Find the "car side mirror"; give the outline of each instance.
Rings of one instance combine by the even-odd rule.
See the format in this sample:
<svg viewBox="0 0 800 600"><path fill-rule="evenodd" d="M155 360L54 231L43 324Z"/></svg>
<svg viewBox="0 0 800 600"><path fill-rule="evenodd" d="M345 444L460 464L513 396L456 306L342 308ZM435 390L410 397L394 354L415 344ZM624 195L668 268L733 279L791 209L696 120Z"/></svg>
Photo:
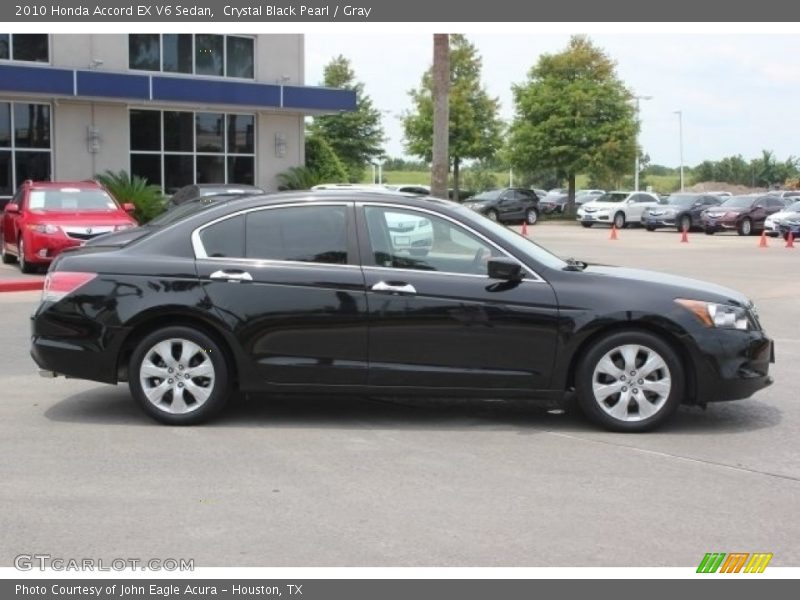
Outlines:
<svg viewBox="0 0 800 600"><path fill-rule="evenodd" d="M19 205L15 203L8 203L5 207L4 211L10 214L16 214L20 212L19 207Z"/></svg>
<svg viewBox="0 0 800 600"><path fill-rule="evenodd" d="M136 208L135 204L131 203L124 203L123 206L123 210L128 213L132 213L135 212Z"/></svg>
<svg viewBox="0 0 800 600"><path fill-rule="evenodd" d="M489 278L507 281L521 281L523 277L522 267L520 263L507 258L493 258L488 261L487 265Z"/></svg>

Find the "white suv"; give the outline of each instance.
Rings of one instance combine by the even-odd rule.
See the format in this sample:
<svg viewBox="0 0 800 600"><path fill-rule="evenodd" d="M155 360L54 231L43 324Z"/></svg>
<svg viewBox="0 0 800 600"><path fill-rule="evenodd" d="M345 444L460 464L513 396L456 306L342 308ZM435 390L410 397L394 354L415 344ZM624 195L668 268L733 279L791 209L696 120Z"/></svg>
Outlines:
<svg viewBox="0 0 800 600"><path fill-rule="evenodd" d="M643 210L659 205L659 200L656 195L648 192L611 191L606 193L594 200L585 203L578 208L576 219L585 227L590 227L596 223L614 224L618 229L625 227L630 223L641 223Z"/></svg>

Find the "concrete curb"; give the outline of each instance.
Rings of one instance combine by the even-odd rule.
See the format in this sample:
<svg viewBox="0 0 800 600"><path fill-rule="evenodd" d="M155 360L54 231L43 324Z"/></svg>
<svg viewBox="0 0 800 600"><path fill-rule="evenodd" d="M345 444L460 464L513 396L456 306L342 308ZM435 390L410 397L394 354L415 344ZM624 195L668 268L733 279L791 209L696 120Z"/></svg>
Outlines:
<svg viewBox="0 0 800 600"><path fill-rule="evenodd" d="M0 293L5 292L35 291L42 290L44 283L44 279L40 278L32 279L10 279L6 280L0 279Z"/></svg>

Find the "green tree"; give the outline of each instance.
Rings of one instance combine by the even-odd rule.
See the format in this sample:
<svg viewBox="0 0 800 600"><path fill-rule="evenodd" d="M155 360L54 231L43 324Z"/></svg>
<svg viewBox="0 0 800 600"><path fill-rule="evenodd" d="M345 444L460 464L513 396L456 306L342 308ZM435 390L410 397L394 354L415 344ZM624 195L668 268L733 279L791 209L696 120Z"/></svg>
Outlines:
<svg viewBox="0 0 800 600"><path fill-rule="evenodd" d="M594 180L610 180L625 172L634 161L638 126L631 101L632 95L616 74L614 62L585 36L573 36L565 50L556 54L543 54L530 70L526 82L512 87L515 104L515 117L511 127L509 145L514 166L525 172L550 167L565 174L568 182L569 196L567 210L573 210L576 174L586 172Z"/></svg>
<svg viewBox="0 0 800 600"><path fill-rule="evenodd" d="M498 116L499 100L490 96L482 85L480 80L482 61L474 45L463 35L455 34L450 36L449 136L449 147L450 161L453 168L453 185L457 194L459 187L459 172L463 161L471 159L491 159L501 145L503 125ZM409 92L415 109L405 114L403 121L407 152L428 161L432 160L433 117L432 73L430 69L424 73L420 87Z"/></svg>
<svg viewBox="0 0 800 600"><path fill-rule="evenodd" d="M366 165L383 154L384 133L381 122L381 113L374 106L370 96L365 93L363 83L357 81L349 60L340 55L325 66L323 84L328 87L348 89L356 93L356 111L314 117L308 129L311 133L326 139L347 169L349 181L354 183L362 180Z"/></svg>

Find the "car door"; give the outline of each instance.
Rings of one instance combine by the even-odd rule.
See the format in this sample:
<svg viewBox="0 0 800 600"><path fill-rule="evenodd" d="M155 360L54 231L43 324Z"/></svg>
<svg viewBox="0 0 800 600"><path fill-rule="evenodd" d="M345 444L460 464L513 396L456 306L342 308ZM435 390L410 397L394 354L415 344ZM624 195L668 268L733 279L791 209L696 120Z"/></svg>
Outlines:
<svg viewBox="0 0 800 600"><path fill-rule="evenodd" d="M446 217L422 209L385 205L364 205L357 209L359 232L369 314L369 385L378 388L427 388L490 393L505 390L527 391L548 388L557 345L557 301L551 286L530 272L524 282L511 283L488 279L486 262L490 256L507 256L500 248L475 232ZM414 256L393 245L388 224L403 219L429 219L433 235L430 249L425 256Z"/></svg>
<svg viewBox="0 0 800 600"><path fill-rule="evenodd" d="M654 198L646 194L639 193L631 196L626 203L626 220L630 222L640 222L645 208L656 206L658 203Z"/></svg>
<svg viewBox="0 0 800 600"><path fill-rule="evenodd" d="M17 227L16 223L20 216L22 208L23 188L21 187L7 204L15 204L17 207L17 212L14 213L4 210L2 214L2 241L5 251L16 254L17 250L17 237L16 235Z"/></svg>
<svg viewBox="0 0 800 600"><path fill-rule="evenodd" d="M517 218L519 211L519 203L513 190L506 190L501 196L498 203L498 210L501 221L508 221Z"/></svg>
<svg viewBox="0 0 800 600"><path fill-rule="evenodd" d="M271 206L239 213L200 228L193 236L198 275L204 286L210 303L221 319L229 324L252 367L266 383L276 386L356 386L365 384L367 375L367 311L363 274L358 264L352 204L347 202Z"/></svg>

